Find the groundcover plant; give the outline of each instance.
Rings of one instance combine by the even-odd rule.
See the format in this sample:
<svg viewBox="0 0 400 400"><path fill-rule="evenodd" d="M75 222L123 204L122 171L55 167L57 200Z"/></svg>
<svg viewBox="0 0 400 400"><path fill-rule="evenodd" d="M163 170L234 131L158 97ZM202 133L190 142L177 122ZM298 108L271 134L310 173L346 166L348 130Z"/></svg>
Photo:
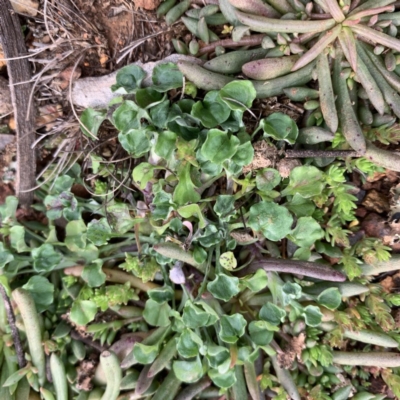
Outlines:
<svg viewBox="0 0 400 400"><path fill-rule="evenodd" d="M398 268L398 261L378 239L364 238L351 245L346 225L355 219L356 199L346 181L346 174L355 168L370 175L379 169L362 157L344 162L331 159L322 168L317 159L284 167L288 160L278 151L283 141L291 143L310 134L310 130L302 130L285 114L275 113L259 121L252 132L247 131L243 120L257 95L250 81L234 81L196 101L184 94L194 88L183 84L182 74L174 64L162 64L154 70L151 87L141 87L145 74L137 65L122 68L113 89L125 93L113 100L108 110L85 110L82 116L83 134L93 141L106 118L119 132L117 140L134 161L134 170L112 170L92 153L90 167L95 177L87 188L95 193L87 201L73 195L73 184L85 184L78 164L51 183L45 183L37 193L36 211L44 216L40 222L19 222L16 216L17 199L9 197L0 212L2 220L1 279L3 298L8 314L2 316L3 345L2 396L21 399L37 391L44 398L108 399L161 398L191 399L197 396L235 398L347 398L352 393L361 398L385 398L368 393L369 366L397 393L400 356L396 351L400 338L390 307L400 303L399 295L386 293L380 284L371 282L373 274ZM133 178L117 198L109 189L112 179L123 179L128 173ZM16 324L10 315L13 307L17 312Z"/></svg>
<svg viewBox="0 0 400 400"><path fill-rule="evenodd" d="M269 51L261 52L256 48L246 51L241 50L224 54L209 61L203 66L186 61L179 62L179 67L188 79L206 90L219 89L234 78L228 75L240 72L252 79L258 98L265 98L285 93L292 100L305 102L304 107L310 111L307 125L324 124L333 134L339 130L352 149L383 166L395 168L392 163L399 164L398 156L376 148L368 139L376 141L376 137L365 137L362 126L393 124L400 113L399 80L396 54L400 49L400 42L397 38L399 13L394 12L394 1L339 1L335 0L266 2L260 1L223 0L219 2L223 17L235 27L232 33L233 41L260 46ZM182 20L192 32L207 43L214 38L204 33L203 25L207 23L207 18L215 17L219 7L210 5L194 13L190 9ZM312 80L318 81L319 91L307 90L302 86ZM176 11L184 12L181 3L168 11L175 14L173 21L180 16ZM208 50L194 47L193 54L204 53ZM250 31L267 33L263 35L248 35Z"/></svg>
<svg viewBox="0 0 400 400"><path fill-rule="evenodd" d="M398 270L400 262L379 239L357 235L357 199L347 178L354 170L364 179L384 170L370 161L371 154L387 155L367 144L364 158L359 147L356 158L346 157L351 132L358 131L359 119L338 109L336 126L327 117L322 94L301 130L288 115L278 112L259 119L252 110L261 86L251 81L217 76L190 64L166 64L157 65L150 80L139 66L131 65L119 70L113 90L119 93L106 110L86 109L81 116L82 141L99 142L105 130L115 134L130 163L108 161L94 151L53 180L50 167L36 195L34 222L19 215L17 198L11 197L0 207L1 329L0 399L29 399L39 395L44 399L212 399L383 399L391 396L400 397L400 335L395 310L400 304L400 294L386 292L378 275ZM204 42L214 39L207 24L244 22L244 12L236 12L231 4L249 13L262 8L275 26L281 14L286 14L285 26L302 26L296 19L324 17L326 21L314 23L309 39L294 47L297 32L258 38L266 47L276 46L285 58L303 46L305 55L292 58L300 68L290 86L307 84L314 65L309 52L317 58L317 69L330 78L329 65L332 61L341 92L332 92L346 99L358 87L357 72L344 75L343 68L360 68L362 55L353 58L352 36L363 23L372 2L366 1L354 10L332 1L304 2L298 1L234 2L189 9L191 3L166 0L158 10L171 24L186 11L196 21L192 28ZM371 124L362 124L362 137L388 144L398 141L396 122L376 115ZM286 95L302 95L295 101L316 100L316 90L304 87L286 89ZM339 42L326 54L326 42L335 28ZM378 380L389 389L377 394L370 380ZM235 26L240 43L249 27ZM202 82L188 74L189 69L206 75ZM207 80L219 79L218 87L203 87ZM336 153L327 147L332 142L346 150ZM357 24L347 24L351 32L342 27L355 14ZM387 16L388 7L381 1L378 11ZM372 99L360 98L371 112ZM77 189L84 187L88 198L79 197ZM297 79L306 69L308 78L300 83ZM201 52L193 42L186 51ZM175 42L177 48L185 52L184 43ZM370 58L370 47L360 47Z"/></svg>

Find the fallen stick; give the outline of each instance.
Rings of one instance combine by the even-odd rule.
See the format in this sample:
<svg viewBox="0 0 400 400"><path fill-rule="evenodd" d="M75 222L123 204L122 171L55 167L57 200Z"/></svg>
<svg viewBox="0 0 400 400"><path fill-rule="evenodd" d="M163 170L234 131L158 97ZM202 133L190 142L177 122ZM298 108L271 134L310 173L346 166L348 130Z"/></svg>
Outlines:
<svg viewBox="0 0 400 400"><path fill-rule="evenodd" d="M35 109L32 103L29 110L29 98L32 87L31 78L32 77L30 64L27 58L17 58L27 54L26 48L19 19L12 6L9 0L0 0L0 40L7 63L10 86L12 104L16 123L17 139L17 158L18 166L16 180L16 191L21 206L27 207L32 203L34 194L31 190L35 185L36 177L36 159L35 152L32 146L35 140Z"/></svg>

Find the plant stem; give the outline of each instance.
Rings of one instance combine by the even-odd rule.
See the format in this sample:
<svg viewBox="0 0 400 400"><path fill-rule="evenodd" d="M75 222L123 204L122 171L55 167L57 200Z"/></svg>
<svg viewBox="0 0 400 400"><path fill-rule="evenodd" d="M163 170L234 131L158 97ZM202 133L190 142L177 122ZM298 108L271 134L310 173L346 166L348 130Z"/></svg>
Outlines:
<svg viewBox="0 0 400 400"><path fill-rule="evenodd" d="M260 45L265 35L263 34L258 34L256 35L247 36L238 41L234 41L231 39L225 39L213 42L201 48L198 55L200 56L210 52L214 51L217 46L228 47L233 48L245 46L255 46Z"/></svg>
<svg viewBox="0 0 400 400"><path fill-rule="evenodd" d="M138 289L146 292L152 289L159 288L160 285L149 282L144 283L142 280L120 270L113 269L103 268L103 271L106 275L106 280L110 282L123 284L129 282L131 286ZM77 277L81 277L84 267L85 266L76 265L75 266L66 268L63 272L67 275L71 275Z"/></svg>
<svg viewBox="0 0 400 400"><path fill-rule="evenodd" d="M346 276L340 272L323 264L312 262L268 258L268 259L259 260L252 263L246 268L238 272L238 276L244 276L255 272L261 268L267 271L271 271L295 274L302 275L328 281L338 282L342 282L346 280Z"/></svg>
<svg viewBox="0 0 400 400"><path fill-rule="evenodd" d="M317 158L322 157L326 158L333 157L335 158L340 157L361 157L361 155L355 151L347 150L285 150L285 158Z"/></svg>
<svg viewBox="0 0 400 400"><path fill-rule="evenodd" d="M5 290L4 286L0 283L0 293L3 299L4 305L6 311L7 317L11 332L16 352L18 364L20 369L26 366L26 362L22 345L18 331L16 325L15 315L9 298Z"/></svg>
<svg viewBox="0 0 400 400"><path fill-rule="evenodd" d="M391 352L351 352L333 351L333 362L340 365L371 366L385 368L393 368L400 367L400 354Z"/></svg>

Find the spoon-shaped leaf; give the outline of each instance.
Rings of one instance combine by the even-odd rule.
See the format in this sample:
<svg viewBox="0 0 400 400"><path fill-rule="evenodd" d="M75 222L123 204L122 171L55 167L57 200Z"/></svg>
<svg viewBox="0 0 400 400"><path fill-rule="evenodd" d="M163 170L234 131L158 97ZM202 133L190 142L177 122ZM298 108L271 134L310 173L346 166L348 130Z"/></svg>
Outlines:
<svg viewBox="0 0 400 400"><path fill-rule="evenodd" d="M235 7L241 10L252 14L259 15L271 18L280 18L280 13L276 11L273 7L266 3L261 0L229 0L230 3Z"/></svg>
<svg viewBox="0 0 400 400"><path fill-rule="evenodd" d="M318 57L325 48L337 38L341 29L340 25L327 32L298 60L292 69L293 72L303 67L313 60Z"/></svg>
<svg viewBox="0 0 400 400"><path fill-rule="evenodd" d="M388 12L390 13L394 11L395 7L393 5L389 5L389 6L374 8L363 11L361 11L347 18L347 20L358 20L364 17L376 15L381 13Z"/></svg>
<svg viewBox="0 0 400 400"><path fill-rule="evenodd" d="M352 31L363 37L372 41L400 52L400 40L383 33L377 31L368 27L361 25L356 25L352 27Z"/></svg>
<svg viewBox="0 0 400 400"><path fill-rule="evenodd" d="M351 29L347 27L343 27L342 31L339 34L338 38L344 52L345 56L349 62L354 72L357 72L357 55L355 39Z"/></svg>
<svg viewBox="0 0 400 400"><path fill-rule="evenodd" d="M326 123L330 130L335 133L338 127L338 115L336 109L335 100L335 96L333 90L331 76L331 72L329 64L327 55L323 52L318 56L317 63L317 72L319 85L320 101L320 105L323 116Z"/></svg>
<svg viewBox="0 0 400 400"><path fill-rule="evenodd" d="M326 4L328 8L330 13L335 20L336 22L340 23L345 20L345 16L343 13L336 0L326 0Z"/></svg>
<svg viewBox="0 0 400 400"><path fill-rule="evenodd" d="M386 6L391 4L395 2L395 0L368 0L368 1L364 3L350 12L348 16L353 16L365 10L367 10Z"/></svg>
<svg viewBox="0 0 400 400"><path fill-rule="evenodd" d="M276 32L295 33L322 32L334 27L336 22L334 19L330 19L318 21L287 20L281 20L248 14L236 10L237 19L243 24L249 26L250 29L259 32Z"/></svg>

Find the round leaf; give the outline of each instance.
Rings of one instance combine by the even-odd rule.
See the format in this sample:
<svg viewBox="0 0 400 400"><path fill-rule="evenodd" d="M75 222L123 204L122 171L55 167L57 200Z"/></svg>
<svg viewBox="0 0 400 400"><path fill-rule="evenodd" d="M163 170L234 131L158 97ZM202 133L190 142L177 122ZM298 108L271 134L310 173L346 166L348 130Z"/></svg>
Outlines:
<svg viewBox="0 0 400 400"><path fill-rule="evenodd" d="M271 137L276 140L284 140L291 144L294 144L297 138L298 134L298 128L296 122L287 115L279 112L278 113L274 113L269 116L262 121L262 126L266 137Z"/></svg>
<svg viewBox="0 0 400 400"><path fill-rule="evenodd" d="M290 233L289 239L297 245L301 247L309 247L313 245L316 241L324 237L324 232L318 222L314 218L310 217L302 217L298 219L295 229Z"/></svg>
<svg viewBox="0 0 400 400"><path fill-rule="evenodd" d="M286 315L286 311L281 308L270 302L269 302L263 306L260 311L259 316L262 320L266 321L273 325L277 326L278 325L282 322L284 321Z"/></svg>
<svg viewBox="0 0 400 400"><path fill-rule="evenodd" d="M319 304L331 310L333 310L337 309L340 305L342 300L340 292L338 288L336 288L332 287L325 290L318 296L317 300Z"/></svg>
<svg viewBox="0 0 400 400"><path fill-rule="evenodd" d="M305 198L309 198L321 194L322 191L325 185L323 181L323 173L317 168L313 166L300 166L295 168L290 172L289 179L289 184L286 189L282 191L282 195L293 195L297 194Z"/></svg>
<svg viewBox="0 0 400 400"><path fill-rule="evenodd" d="M241 314L236 313L232 315L222 315L220 322L220 337L222 341L233 344L237 342L240 337L243 336L247 322Z"/></svg>
<svg viewBox="0 0 400 400"><path fill-rule="evenodd" d="M96 304L92 301L88 300L75 300L71 308L70 317L72 322L77 325L82 326L86 325L93 320L97 312L97 308Z"/></svg>
<svg viewBox="0 0 400 400"><path fill-rule="evenodd" d="M230 277L223 274L219 274L214 281L208 283L207 288L210 293L216 298L221 300L228 301L237 294L239 293L239 279L236 277Z"/></svg>
<svg viewBox="0 0 400 400"><path fill-rule="evenodd" d="M252 229L262 233L268 240L277 241L285 237L291 231L291 227L294 219L286 208L275 203L267 201L264 201L254 205L250 209L250 214L248 222L248 226Z"/></svg>
<svg viewBox="0 0 400 400"><path fill-rule="evenodd" d="M164 327L169 325L170 323L169 317L169 313L171 309L167 302L161 304L151 299L146 301L145 308L143 312L143 316L146 322L151 325L155 326Z"/></svg>
<svg viewBox="0 0 400 400"><path fill-rule="evenodd" d="M193 383L199 380L203 375L203 368L199 357L197 356L195 361L173 361L173 370L177 378L182 382L189 383Z"/></svg>
<svg viewBox="0 0 400 400"><path fill-rule="evenodd" d="M222 88L219 93L221 99L228 105L231 110L240 110L244 111L252 106L253 101L256 97L256 91L253 84L249 81L234 81L229 83Z"/></svg>
<svg viewBox="0 0 400 400"><path fill-rule="evenodd" d="M209 128L214 128L222 123L227 120L230 114L230 108L220 99L218 91L211 91L207 93L202 102L198 102L194 104L191 113L192 116L200 120L204 127Z"/></svg>
<svg viewBox="0 0 400 400"><path fill-rule="evenodd" d="M133 354L137 362L141 364L145 365L149 364L153 362L157 356L159 352L158 346L156 345L147 345L140 343L135 343L134 347L133 348Z"/></svg>
<svg viewBox="0 0 400 400"><path fill-rule="evenodd" d="M208 160L216 164L222 164L226 160L230 159L236 152L239 146L240 142L238 138L234 136L229 137L227 133L216 129L210 129L207 135L207 138L202 147L202 155Z"/></svg>

